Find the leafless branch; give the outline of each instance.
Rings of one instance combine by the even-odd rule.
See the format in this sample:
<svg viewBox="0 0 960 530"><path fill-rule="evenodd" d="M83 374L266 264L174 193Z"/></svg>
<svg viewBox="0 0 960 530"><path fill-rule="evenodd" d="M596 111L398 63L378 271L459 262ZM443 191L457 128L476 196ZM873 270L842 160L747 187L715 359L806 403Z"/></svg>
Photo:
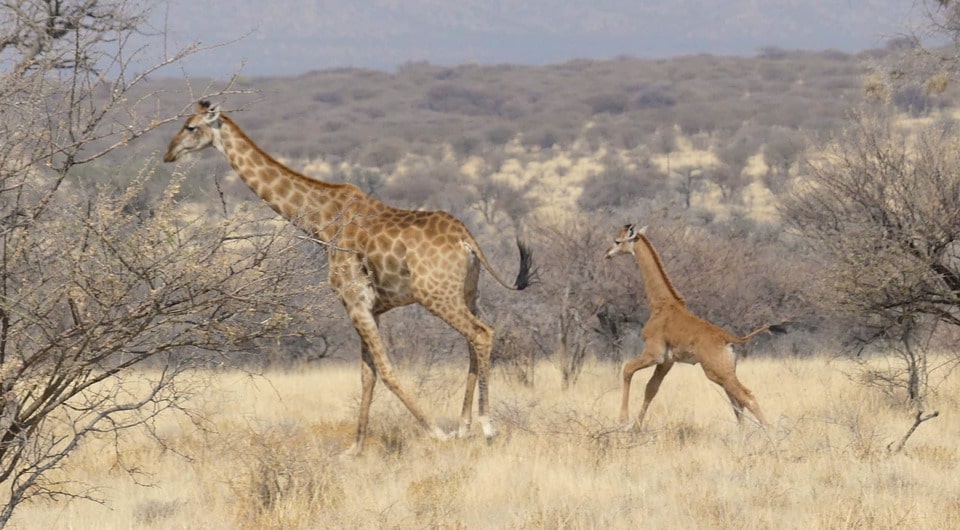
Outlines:
<svg viewBox="0 0 960 530"><path fill-rule="evenodd" d="M895 444L892 441L887 447L888 453L895 454L900 452L909 438L915 431L920 424L926 421L930 420L939 416L939 412L935 411L925 415L922 410L918 410L915 416L914 422L903 437Z"/></svg>

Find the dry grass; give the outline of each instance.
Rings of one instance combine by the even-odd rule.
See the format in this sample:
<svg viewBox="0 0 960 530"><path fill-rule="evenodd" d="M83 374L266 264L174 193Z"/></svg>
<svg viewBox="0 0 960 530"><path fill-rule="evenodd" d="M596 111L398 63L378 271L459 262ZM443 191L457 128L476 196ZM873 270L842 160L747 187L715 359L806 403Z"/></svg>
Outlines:
<svg viewBox="0 0 960 530"><path fill-rule="evenodd" d="M138 461L155 486L143 488L112 468L105 441L92 440L71 459L67 473L97 489L106 503L30 504L15 515L15 528L149 528L519 528L952 528L960 517L960 493L955 480L960 453L960 424L954 417L960 403L960 376L942 383L931 404L942 416L921 426L899 454L887 454L887 444L904 436L912 416L878 392L858 386L849 375L855 367L845 361L748 359L740 365L742 380L753 389L775 426L767 433L750 424L739 430L722 394L696 367L678 366L665 381L642 433L619 433L615 421L619 396L617 367L592 363L573 387L561 391L559 369L549 364L538 365L536 389L514 384L511 375L495 370L492 399L502 435L489 445L480 437L439 444L424 436L394 397L379 386L373 408L369 449L359 459L341 461L336 454L350 444L359 392L359 376L355 366L336 366L256 377L224 373L199 405L214 427L209 433L172 421L162 429L172 446L190 456L190 461L136 437L122 441L125 459ZM403 367L402 372L427 409L452 428L457 418L465 366ZM634 413L638 407L649 369L635 379Z"/></svg>

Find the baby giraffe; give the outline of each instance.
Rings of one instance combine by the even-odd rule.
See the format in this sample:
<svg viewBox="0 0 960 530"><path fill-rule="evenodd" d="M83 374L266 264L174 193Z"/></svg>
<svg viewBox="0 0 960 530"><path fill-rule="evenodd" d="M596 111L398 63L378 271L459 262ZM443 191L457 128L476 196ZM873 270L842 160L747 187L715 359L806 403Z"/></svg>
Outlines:
<svg viewBox="0 0 960 530"><path fill-rule="evenodd" d="M676 362L701 365L708 379L723 387L733 407L738 423L742 423L742 408L747 408L763 426L769 425L752 393L736 377L736 355L731 345L744 343L756 335L768 330L775 333L786 333L783 325L771 325L760 327L741 338L696 316L687 309L684 299L676 290L664 270L660 257L645 234L646 226L639 229L631 223L622 228L604 258L608 259L620 254L629 254L634 256L641 272L650 309L650 317L641 331L646 346L640 355L624 364L622 375L622 395L620 420L625 428L640 428L649 405L655 396L664 377ZM644 401L640 412L634 423L628 423L629 392L632 378L635 372L656 364L654 372L646 387Z"/></svg>

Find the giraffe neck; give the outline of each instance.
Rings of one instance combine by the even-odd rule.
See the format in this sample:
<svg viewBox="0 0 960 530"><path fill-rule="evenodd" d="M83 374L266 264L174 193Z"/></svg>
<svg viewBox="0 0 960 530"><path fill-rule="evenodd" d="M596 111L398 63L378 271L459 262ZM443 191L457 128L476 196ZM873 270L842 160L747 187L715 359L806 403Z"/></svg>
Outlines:
<svg viewBox="0 0 960 530"><path fill-rule="evenodd" d="M668 303L685 303L683 298L676 290L665 272L659 255L646 236L641 234L634 244L634 254L643 278L645 290L651 309L656 309Z"/></svg>
<svg viewBox="0 0 960 530"><path fill-rule="evenodd" d="M367 196L354 185L339 183L330 183L304 176L277 161L258 146L229 117L221 116L221 122L214 140L214 146L224 154L231 166L245 183L274 210L285 218L324 242L328 242L342 229L346 219L363 213L380 203Z"/></svg>

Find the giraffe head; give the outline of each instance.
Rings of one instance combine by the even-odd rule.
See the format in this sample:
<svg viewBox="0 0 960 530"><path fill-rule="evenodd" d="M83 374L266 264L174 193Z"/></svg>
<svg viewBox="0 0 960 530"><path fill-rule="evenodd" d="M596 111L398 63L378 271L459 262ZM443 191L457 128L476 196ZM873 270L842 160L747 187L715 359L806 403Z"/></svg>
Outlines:
<svg viewBox="0 0 960 530"><path fill-rule="evenodd" d="M177 133L171 141L164 157L165 162L174 162L183 154L201 150L214 144L214 140L218 133L221 122L220 108L216 105L212 105L207 101L200 101L197 106L196 113L188 118L182 129Z"/></svg>
<svg viewBox="0 0 960 530"><path fill-rule="evenodd" d="M646 231L646 225L638 229L635 224L629 224L621 228L614 241L614 245L609 248L604 257L608 259L620 254L629 254L634 255L634 247L633 243L637 241Z"/></svg>

